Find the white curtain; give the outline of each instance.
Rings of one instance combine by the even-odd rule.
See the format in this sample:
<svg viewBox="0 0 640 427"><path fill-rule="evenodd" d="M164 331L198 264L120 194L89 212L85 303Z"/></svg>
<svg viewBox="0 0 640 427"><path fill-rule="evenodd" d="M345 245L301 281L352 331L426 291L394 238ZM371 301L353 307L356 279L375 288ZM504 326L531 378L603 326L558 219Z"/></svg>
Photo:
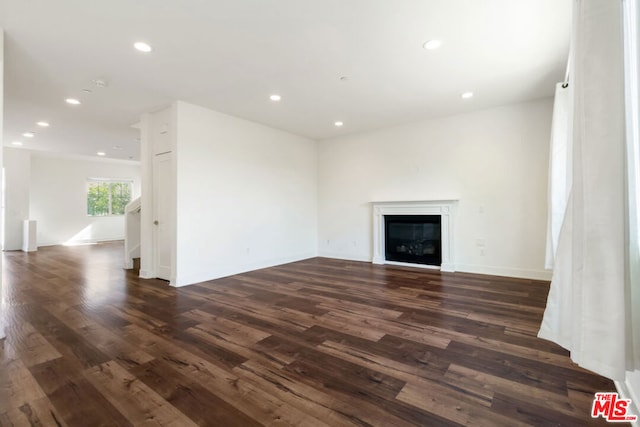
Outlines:
<svg viewBox="0 0 640 427"><path fill-rule="evenodd" d="M571 113L570 109L571 105L570 90L568 83L564 82L556 85L553 111L549 169L549 184L548 189L550 210L548 215L547 236L547 242L545 268L552 269L556 253L560 231L563 222L571 186L571 164L572 156L570 152L571 146L569 142L571 137L571 130L570 121Z"/></svg>
<svg viewBox="0 0 640 427"><path fill-rule="evenodd" d="M629 196L628 201L628 247L629 251L628 262L629 284L626 295L628 316L627 341L633 349L627 353L627 371L640 370L640 0L624 0L625 72L625 89L627 137L627 191Z"/></svg>
<svg viewBox="0 0 640 427"><path fill-rule="evenodd" d="M539 337L553 341L568 349L573 360L581 366L615 380L624 380L626 371L640 368L638 346L640 327L638 323L638 254L637 207L637 135L633 135L629 120L638 122L629 100L636 96L629 82L638 77L629 75L631 56L628 29L623 23L637 23L629 18L629 5L637 0L574 0L569 117L567 146L568 166L565 181L550 185L551 191L558 188L567 188L566 207L562 209L562 197L551 195L550 225L553 218L562 217L554 252L552 230L550 239L553 258L553 278ZM558 179L551 169L549 178Z"/></svg>

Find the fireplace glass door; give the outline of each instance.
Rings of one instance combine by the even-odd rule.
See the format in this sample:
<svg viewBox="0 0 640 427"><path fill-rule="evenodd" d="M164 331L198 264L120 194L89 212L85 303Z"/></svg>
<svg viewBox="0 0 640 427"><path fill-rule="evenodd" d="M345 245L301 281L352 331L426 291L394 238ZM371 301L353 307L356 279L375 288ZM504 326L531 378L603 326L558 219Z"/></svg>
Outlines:
<svg viewBox="0 0 640 427"><path fill-rule="evenodd" d="M385 215L385 256L387 261L391 261L440 266L442 262L441 239L441 215Z"/></svg>

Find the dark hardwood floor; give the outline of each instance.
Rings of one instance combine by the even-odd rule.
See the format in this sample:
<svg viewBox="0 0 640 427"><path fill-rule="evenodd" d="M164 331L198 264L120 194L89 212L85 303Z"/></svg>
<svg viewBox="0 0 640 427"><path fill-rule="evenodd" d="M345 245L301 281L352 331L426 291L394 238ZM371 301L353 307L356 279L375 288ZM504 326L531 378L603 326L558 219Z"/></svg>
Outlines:
<svg viewBox="0 0 640 427"><path fill-rule="evenodd" d="M42 248L36 253L9 252L4 254L4 320L8 323L7 338L0 345L0 425L87 426L115 425L304 426L440 426L463 425L494 426L567 426L606 425L605 420L589 418L595 391L615 391L613 383L572 365L564 349L536 338L549 286L543 282L368 264L318 258L176 289L159 280L140 280L134 272L122 270L122 244L111 243L91 246Z"/></svg>

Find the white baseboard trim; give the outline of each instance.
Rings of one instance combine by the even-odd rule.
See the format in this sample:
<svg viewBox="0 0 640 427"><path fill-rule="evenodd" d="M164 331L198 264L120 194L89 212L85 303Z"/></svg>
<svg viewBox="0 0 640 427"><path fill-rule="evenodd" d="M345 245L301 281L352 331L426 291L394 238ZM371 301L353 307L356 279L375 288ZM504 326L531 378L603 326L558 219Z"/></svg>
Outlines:
<svg viewBox="0 0 640 427"><path fill-rule="evenodd" d="M327 252L319 252L317 256L320 257L336 259L351 261L372 262L371 257L364 256L360 255L350 254L337 253Z"/></svg>
<svg viewBox="0 0 640 427"><path fill-rule="evenodd" d="M150 279L154 278L150 271L144 270L141 269L139 273L139 278L146 279Z"/></svg>
<svg viewBox="0 0 640 427"><path fill-rule="evenodd" d="M460 272L499 276L537 280L550 281L552 277L552 272L545 270L519 269L504 267L487 266L467 264L443 264L440 271L447 272ZM375 264L384 264L384 262L376 262L370 257L354 254L349 254L326 252L321 251L317 256L322 257L353 261L372 262ZM416 268L421 266L415 265ZM414 267L414 265L406 265Z"/></svg>
<svg viewBox="0 0 640 427"><path fill-rule="evenodd" d="M53 242L55 243L48 242L42 243L38 243L38 247L55 246L66 246L83 245L103 243L118 241L124 241L124 236L120 237L117 237L101 239L87 239L77 240L73 242Z"/></svg>
<svg viewBox="0 0 640 427"><path fill-rule="evenodd" d="M520 269L505 267L486 266L467 264L456 264L456 271L461 272L509 277L518 278L537 280L550 281L552 277L552 272L545 270Z"/></svg>

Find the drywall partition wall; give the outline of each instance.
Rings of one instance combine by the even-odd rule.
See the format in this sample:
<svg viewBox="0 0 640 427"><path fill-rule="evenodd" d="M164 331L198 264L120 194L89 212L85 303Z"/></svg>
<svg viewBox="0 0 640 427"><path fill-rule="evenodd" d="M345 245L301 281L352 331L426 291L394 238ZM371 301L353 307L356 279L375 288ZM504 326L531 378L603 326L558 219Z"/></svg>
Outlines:
<svg viewBox="0 0 640 427"><path fill-rule="evenodd" d="M30 151L22 149L4 147L5 194L4 241L4 250L19 250L22 248L23 235L23 221L29 218L29 206L31 158Z"/></svg>
<svg viewBox="0 0 640 427"><path fill-rule="evenodd" d="M154 222L158 219L158 215L155 197L155 190L157 178L154 174L154 165L156 156L168 153L173 153L173 168L175 168L176 137L175 133L176 123L176 107L174 103L171 106L142 115L139 123L141 142L141 169L142 181L141 204L141 259L140 278L154 278L159 277L156 255L157 249L157 227ZM167 278L173 284L175 279L175 180L172 176L173 189L162 189L171 199L170 207L165 214L169 216L169 224L162 224L171 228L169 243L171 254L170 271Z"/></svg>
<svg viewBox="0 0 640 427"><path fill-rule="evenodd" d="M183 102L178 102L177 110L177 285L183 285L315 256L317 252L317 168L316 143L311 140Z"/></svg>
<svg viewBox="0 0 640 427"><path fill-rule="evenodd" d="M30 218L37 221L38 246L114 240L124 239L124 216L93 217L87 216L86 199L87 178L124 179L133 180L133 198L138 197L140 192L140 169L138 163L104 159L104 161L72 158L57 158L34 152L31 159Z"/></svg>
<svg viewBox="0 0 640 427"><path fill-rule="evenodd" d="M321 141L318 145L319 169L319 256L371 261L372 252L372 221L371 202L392 201L459 200L455 221L455 263L458 271L536 278L549 278L549 273L544 270L544 259L546 224L548 153L552 104L548 99L404 125L372 132Z"/></svg>

